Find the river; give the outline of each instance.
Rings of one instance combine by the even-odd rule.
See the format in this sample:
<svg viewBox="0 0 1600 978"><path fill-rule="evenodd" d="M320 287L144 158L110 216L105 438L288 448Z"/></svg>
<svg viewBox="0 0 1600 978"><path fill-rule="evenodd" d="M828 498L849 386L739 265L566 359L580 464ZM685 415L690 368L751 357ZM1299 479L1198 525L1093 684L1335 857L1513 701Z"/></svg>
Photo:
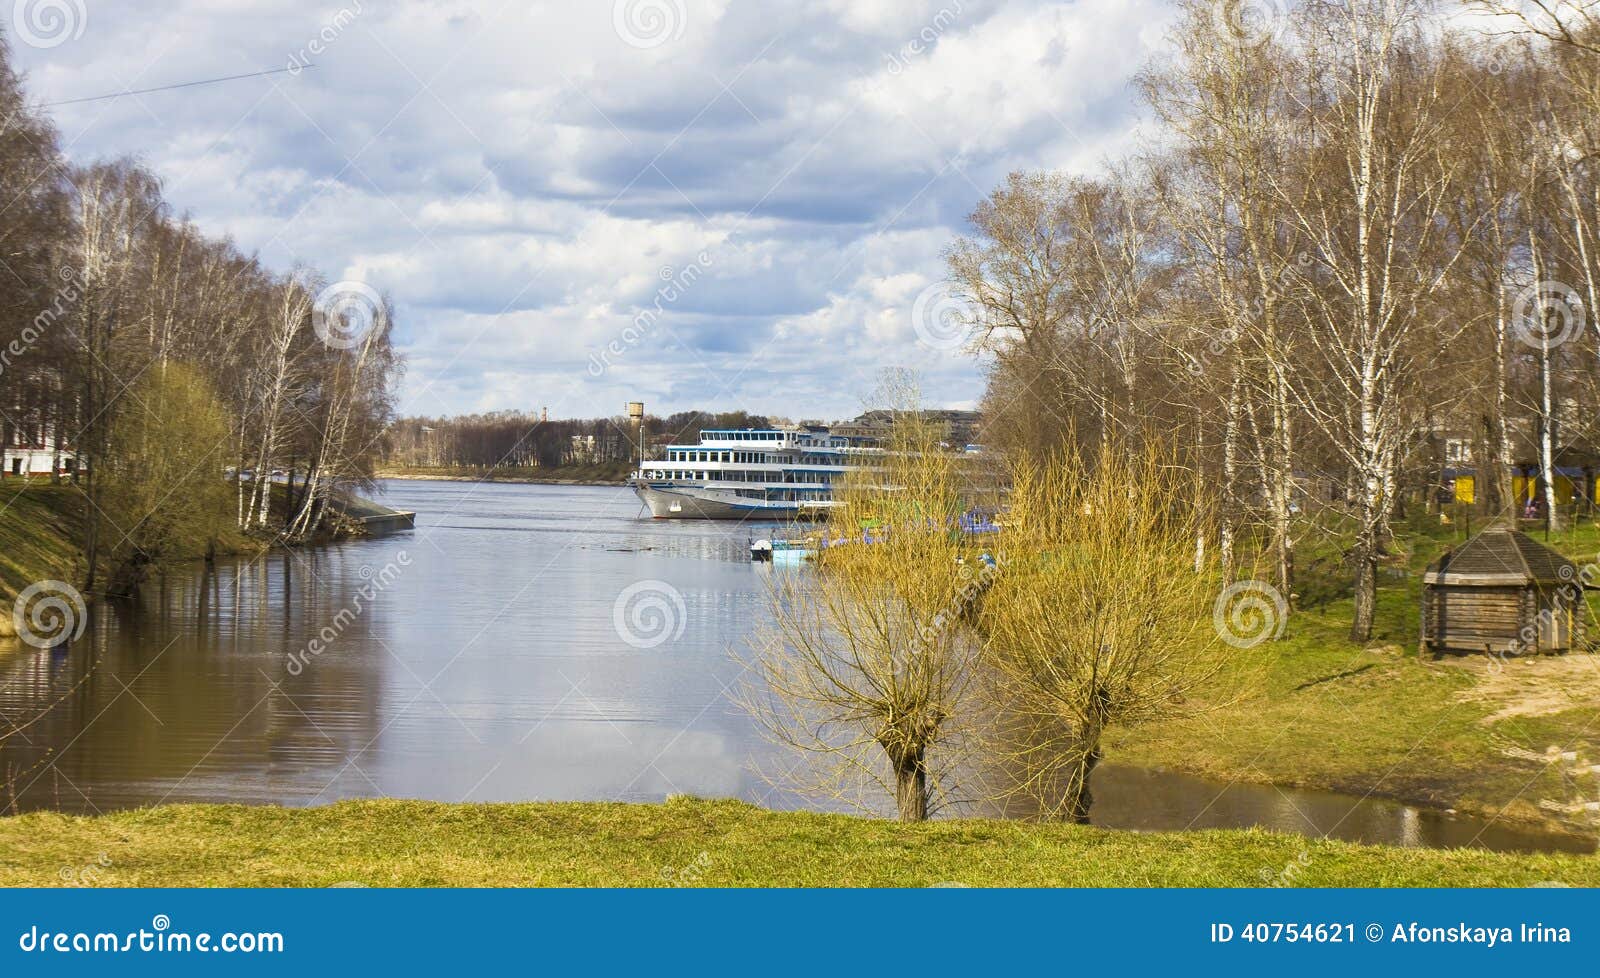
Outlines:
<svg viewBox="0 0 1600 978"><path fill-rule="evenodd" d="M767 566L750 563L747 543L767 528L721 523L649 520L626 488L398 481L385 482L380 502L419 513L415 532L234 561L176 572L134 606L101 608L84 636L67 648L0 656L0 725L12 732L0 744L0 802L6 810L49 808L82 813L178 801L313 805L349 798L402 797L449 801L658 800L672 793L741 798L778 809L813 804L762 777L787 763L731 698L743 676L732 654L765 619ZM1252 825L1370 842L1524 850L1583 848L1584 843L1384 801L1259 786L1233 786L1109 765L1096 775L1096 824L1151 830Z"/></svg>

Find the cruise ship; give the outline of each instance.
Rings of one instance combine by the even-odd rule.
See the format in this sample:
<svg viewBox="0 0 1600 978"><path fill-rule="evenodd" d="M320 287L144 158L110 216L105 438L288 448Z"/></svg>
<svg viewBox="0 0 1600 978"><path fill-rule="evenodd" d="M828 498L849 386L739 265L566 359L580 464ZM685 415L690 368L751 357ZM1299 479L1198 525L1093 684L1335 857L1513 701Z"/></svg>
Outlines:
<svg viewBox="0 0 1600 978"><path fill-rule="evenodd" d="M699 444L667 447L665 459L642 462L633 480L634 490L655 518L773 520L819 517L838 504L833 490L851 470L862 467L878 451L876 438L865 435L839 434L816 426L791 429L702 430Z"/></svg>

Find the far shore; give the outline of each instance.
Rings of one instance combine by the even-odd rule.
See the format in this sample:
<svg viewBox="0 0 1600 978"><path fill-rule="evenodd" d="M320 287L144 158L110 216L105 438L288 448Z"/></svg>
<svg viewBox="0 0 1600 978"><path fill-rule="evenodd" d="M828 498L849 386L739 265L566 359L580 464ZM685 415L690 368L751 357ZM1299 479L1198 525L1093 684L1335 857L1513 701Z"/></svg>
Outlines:
<svg viewBox="0 0 1600 978"><path fill-rule="evenodd" d="M572 477L553 473L548 475L530 474L524 470L494 471L458 471L435 469L420 469L391 468L376 470L373 478L422 481L487 482L514 484L539 484L573 486L604 486L621 487L627 484L627 477Z"/></svg>

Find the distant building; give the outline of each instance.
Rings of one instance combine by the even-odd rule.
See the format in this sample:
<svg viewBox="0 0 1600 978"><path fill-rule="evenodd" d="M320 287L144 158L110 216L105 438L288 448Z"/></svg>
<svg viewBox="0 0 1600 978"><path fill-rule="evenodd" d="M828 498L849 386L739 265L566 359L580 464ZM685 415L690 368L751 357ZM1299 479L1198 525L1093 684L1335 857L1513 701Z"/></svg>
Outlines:
<svg viewBox="0 0 1600 978"><path fill-rule="evenodd" d="M14 424L0 420L0 478L48 477L58 470L61 474L71 474L76 468L76 457L71 447L58 437L48 424L40 422Z"/></svg>
<svg viewBox="0 0 1600 978"><path fill-rule="evenodd" d="M977 411L942 409L929 409L921 412L924 419L944 426L941 440L952 446L965 446L976 442L979 429L979 415ZM893 414L890 410L878 409L867 412L848 422L839 423L830 427L835 434L860 437L879 438L886 436Z"/></svg>
<svg viewBox="0 0 1600 978"><path fill-rule="evenodd" d="M1486 445L1480 432L1460 423L1436 425L1426 436L1438 472L1434 473L1441 501L1475 504L1484 490L1482 465ZM1600 471L1600 451L1584 440L1568 440L1561 433L1584 430L1564 417L1555 425L1554 495L1558 505L1591 504L1596 500ZM1512 458L1508 461L1513 505L1521 505L1530 499L1542 500L1543 476L1539 455L1539 440L1536 422L1530 419L1515 419L1509 422L1509 438Z"/></svg>

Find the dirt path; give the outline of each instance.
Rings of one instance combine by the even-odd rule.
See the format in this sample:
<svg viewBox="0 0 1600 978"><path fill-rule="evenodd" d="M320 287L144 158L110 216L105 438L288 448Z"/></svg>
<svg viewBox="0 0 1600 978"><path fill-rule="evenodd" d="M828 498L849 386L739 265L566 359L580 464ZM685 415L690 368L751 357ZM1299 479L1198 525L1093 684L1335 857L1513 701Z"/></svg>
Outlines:
<svg viewBox="0 0 1600 978"><path fill-rule="evenodd" d="M1477 676L1474 686L1457 694L1458 701L1484 704L1494 709L1482 722L1492 725L1511 718L1547 716L1579 708L1600 709L1600 656L1575 653L1567 655L1512 658L1503 661L1477 656L1448 661L1450 667L1463 669Z"/></svg>

